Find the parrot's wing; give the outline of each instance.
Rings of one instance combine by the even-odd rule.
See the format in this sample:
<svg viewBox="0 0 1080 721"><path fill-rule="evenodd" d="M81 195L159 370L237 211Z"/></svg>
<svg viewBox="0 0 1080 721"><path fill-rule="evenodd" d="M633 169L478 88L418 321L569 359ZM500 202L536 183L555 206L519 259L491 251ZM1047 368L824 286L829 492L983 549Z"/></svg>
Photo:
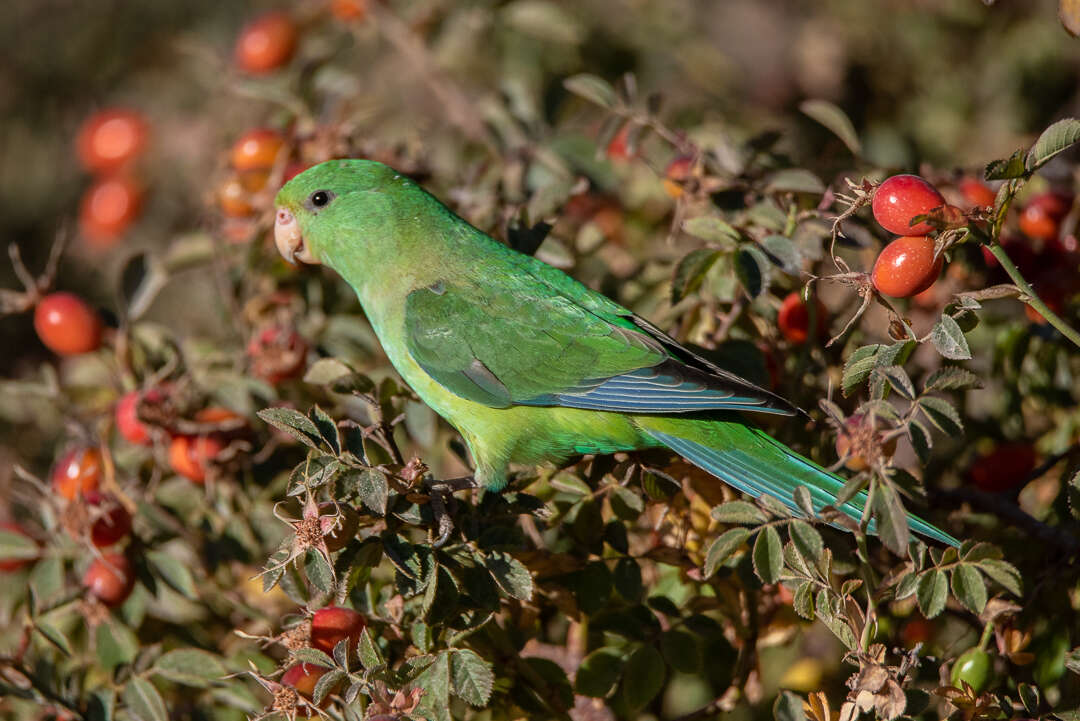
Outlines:
<svg viewBox="0 0 1080 721"><path fill-rule="evenodd" d="M443 281L411 292L406 301L405 328L407 350L420 367L445 388L464 398L493 407L517 405L558 406L631 413L679 413L728 409L790 414L794 409L780 398L701 359L641 319L602 296L587 290L589 298L575 298L529 274L509 274L486 279L483 286Z"/></svg>

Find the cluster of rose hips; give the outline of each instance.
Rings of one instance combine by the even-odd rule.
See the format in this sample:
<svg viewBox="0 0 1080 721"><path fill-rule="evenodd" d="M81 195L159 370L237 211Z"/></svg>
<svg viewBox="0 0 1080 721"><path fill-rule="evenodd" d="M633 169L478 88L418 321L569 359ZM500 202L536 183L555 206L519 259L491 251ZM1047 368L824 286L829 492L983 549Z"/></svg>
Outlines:
<svg viewBox="0 0 1080 721"><path fill-rule="evenodd" d="M287 630L283 635L283 641L290 650L307 646L331 655L338 643L346 639L351 652L356 649L366 624L365 616L346 607L331 606L319 609L312 616L310 623L299 626L299 634ZM293 689L306 698L311 699L319 679L332 669L311 663L298 663L287 667L278 683ZM330 689L320 707L327 706L335 689Z"/></svg>
<svg viewBox="0 0 1080 721"><path fill-rule="evenodd" d="M83 195L80 207L79 224L81 235L90 246L99 249L112 248L138 219L144 197L144 190L134 171L135 163L146 147L148 128L145 118L136 110L118 107L101 110L85 120L78 134L76 144L78 157L85 170L94 176L93 182Z"/></svg>

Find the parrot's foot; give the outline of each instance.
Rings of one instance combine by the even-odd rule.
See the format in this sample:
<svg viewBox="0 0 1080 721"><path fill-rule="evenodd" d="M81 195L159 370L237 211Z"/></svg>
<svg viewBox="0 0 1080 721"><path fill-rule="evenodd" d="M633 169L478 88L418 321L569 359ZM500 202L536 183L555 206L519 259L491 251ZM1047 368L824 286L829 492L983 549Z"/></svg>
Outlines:
<svg viewBox="0 0 1080 721"><path fill-rule="evenodd" d="M442 480L433 480L428 483L430 501L436 528L439 534L433 545L438 548L446 543L454 529L453 521L447 506L452 510L456 502L453 496L454 492L478 487L474 476L467 476L458 478Z"/></svg>

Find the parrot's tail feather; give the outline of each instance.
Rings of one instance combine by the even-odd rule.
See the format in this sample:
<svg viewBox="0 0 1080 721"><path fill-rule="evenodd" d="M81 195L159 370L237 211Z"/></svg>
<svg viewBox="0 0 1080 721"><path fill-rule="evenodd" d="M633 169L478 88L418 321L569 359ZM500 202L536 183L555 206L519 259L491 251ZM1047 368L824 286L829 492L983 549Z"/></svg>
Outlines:
<svg viewBox="0 0 1080 721"><path fill-rule="evenodd" d="M696 465L743 492L756 498L765 493L782 502L798 515L804 515L793 499L793 491L801 485L809 491L815 512L827 505L835 505L837 495L846 483L843 479L800 455L759 429L737 422L650 416L637 416L634 421L650 436ZM909 515L908 522L912 531L946 544L959 547L959 542L950 535L914 515ZM848 502L836 507L856 521L862 518L867 496L865 492L860 492ZM870 532L875 532L871 523Z"/></svg>

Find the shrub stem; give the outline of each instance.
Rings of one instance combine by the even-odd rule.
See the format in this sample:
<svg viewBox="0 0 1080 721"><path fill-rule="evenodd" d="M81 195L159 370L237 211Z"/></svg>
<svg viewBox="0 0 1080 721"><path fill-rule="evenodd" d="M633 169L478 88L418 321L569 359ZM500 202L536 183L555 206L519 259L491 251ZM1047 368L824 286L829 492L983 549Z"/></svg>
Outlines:
<svg viewBox="0 0 1080 721"><path fill-rule="evenodd" d="M1039 298L1030 284L1021 274L1019 270L1006 253L1002 245L994 243L987 246L1009 276L1025 296L1025 302L1041 315L1055 328L1073 343L1080 348L1080 333L1069 325L1056 313L1048 307L1044 301Z"/></svg>

